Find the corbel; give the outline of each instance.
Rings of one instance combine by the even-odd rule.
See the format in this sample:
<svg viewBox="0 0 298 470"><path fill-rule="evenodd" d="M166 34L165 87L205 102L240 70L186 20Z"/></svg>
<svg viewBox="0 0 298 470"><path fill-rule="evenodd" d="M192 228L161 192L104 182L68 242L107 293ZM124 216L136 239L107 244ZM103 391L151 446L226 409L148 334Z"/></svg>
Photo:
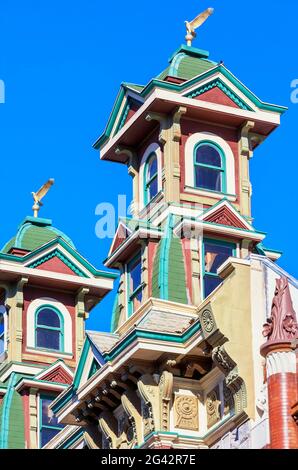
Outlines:
<svg viewBox="0 0 298 470"><path fill-rule="evenodd" d="M17 282L16 293L16 307L21 308L23 307L23 303L24 299L23 294L23 289L24 285L28 283L28 278L24 277L23 277Z"/></svg>
<svg viewBox="0 0 298 470"><path fill-rule="evenodd" d="M154 121L158 121L160 124L159 142L163 145L167 142L167 138L166 133L168 129L168 121L165 115L160 113L157 113L151 112L146 115L145 119L149 122Z"/></svg>
<svg viewBox="0 0 298 470"><path fill-rule="evenodd" d="M173 115L173 141L178 142L180 142L181 136L181 123L180 125L181 117L187 112L187 108L182 106L179 106Z"/></svg>
<svg viewBox="0 0 298 470"><path fill-rule="evenodd" d="M76 297L76 312L78 317L81 317L85 319L86 320L87 319L89 315L85 308L85 296L89 293L89 289L84 287L80 289L79 290Z"/></svg>
<svg viewBox="0 0 298 470"><path fill-rule="evenodd" d="M126 146L118 145L115 150L115 154L118 155L126 155L128 159L127 161L128 167L128 171L129 175L133 177L137 174L138 168L137 159L137 155L134 149L131 147Z"/></svg>
<svg viewBox="0 0 298 470"><path fill-rule="evenodd" d="M240 149L241 155L251 158L252 154L252 152L250 146L250 138L249 134L250 132L254 127L254 122L250 121L248 121L242 126L241 130Z"/></svg>

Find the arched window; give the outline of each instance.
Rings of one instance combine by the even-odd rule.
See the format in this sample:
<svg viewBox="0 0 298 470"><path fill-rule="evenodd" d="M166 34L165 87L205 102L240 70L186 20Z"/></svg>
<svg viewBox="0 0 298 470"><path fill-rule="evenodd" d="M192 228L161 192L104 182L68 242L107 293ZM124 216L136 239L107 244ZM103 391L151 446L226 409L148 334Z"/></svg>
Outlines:
<svg viewBox="0 0 298 470"><path fill-rule="evenodd" d="M221 149L215 144L208 142L201 142L195 149L194 163L195 167L195 185L197 188L220 192L226 192L225 162L225 158Z"/></svg>
<svg viewBox="0 0 298 470"><path fill-rule="evenodd" d="M36 325L35 329L36 337L36 348L43 348L58 351L63 351L63 323L62 316L59 311L51 306L43 306L38 309L36 313Z"/></svg>
<svg viewBox="0 0 298 470"><path fill-rule="evenodd" d="M144 204L146 205L157 195L158 191L158 167L157 156L155 152L150 154L146 162L145 166L144 185L145 183L144 194Z"/></svg>

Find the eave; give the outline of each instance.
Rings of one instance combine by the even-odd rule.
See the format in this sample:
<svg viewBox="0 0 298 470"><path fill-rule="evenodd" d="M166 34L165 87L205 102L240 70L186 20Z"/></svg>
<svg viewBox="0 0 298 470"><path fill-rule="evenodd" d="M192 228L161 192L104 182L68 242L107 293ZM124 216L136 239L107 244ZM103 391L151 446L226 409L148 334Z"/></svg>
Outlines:
<svg viewBox="0 0 298 470"><path fill-rule="evenodd" d="M109 268L117 268L117 264L126 262L133 253L134 253L137 246L141 240L146 240L154 238L154 239L158 239L162 237L163 232L158 229L154 229L152 228L148 230L144 228L140 228L134 232L125 240L117 248L109 257L105 260L104 265Z"/></svg>
<svg viewBox="0 0 298 470"><path fill-rule="evenodd" d="M240 228L219 224L203 221L199 221L184 219L174 228L174 232L177 236L181 236L189 231L189 229L194 229L198 233L210 234L232 237L238 239L246 239L258 242L262 241L266 237L266 233L249 230L247 230Z"/></svg>
<svg viewBox="0 0 298 470"><path fill-rule="evenodd" d="M48 391L48 390L61 392L68 388L70 386L67 384L63 384L55 382L51 382L33 379L28 379L24 378L16 385L15 389L19 392L24 389L31 388L35 388Z"/></svg>
<svg viewBox="0 0 298 470"><path fill-rule="evenodd" d="M145 119L149 112L167 115L172 114L179 106L183 106L187 108L187 113L183 116L189 119L214 123L225 122L225 125L237 128L241 127L248 121L255 122L254 133L267 137L280 123L280 114L276 113L269 113L265 111L250 111L190 98L184 97L177 93L159 88L155 88L145 102L140 108L122 128L117 134L101 147L101 159L126 163L128 157L123 154L117 154L116 150L118 146L131 147L137 147L140 141L152 132L156 126L156 121L149 121Z"/></svg>
<svg viewBox="0 0 298 470"><path fill-rule="evenodd" d="M87 278L73 275L26 267L19 264L5 261L0 259L0 279L7 282L16 282L23 277L28 278L28 282L46 288L58 288L56 287L74 292L83 287L89 288L89 292L88 295L92 295L102 297L112 290L114 278Z"/></svg>

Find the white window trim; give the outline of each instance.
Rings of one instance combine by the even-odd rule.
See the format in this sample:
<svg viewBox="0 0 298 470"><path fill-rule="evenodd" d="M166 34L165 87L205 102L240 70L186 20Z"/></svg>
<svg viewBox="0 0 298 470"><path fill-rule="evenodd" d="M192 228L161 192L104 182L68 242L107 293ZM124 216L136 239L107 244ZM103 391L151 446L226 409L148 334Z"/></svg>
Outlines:
<svg viewBox="0 0 298 470"><path fill-rule="evenodd" d="M233 152L231 148L225 140L218 136L212 133L206 132L199 132L192 135L187 139L185 147L185 186L197 189L201 188L195 188L194 154L195 148L199 143L207 140L215 144L220 147L225 155L225 165L226 173L225 171L226 181L226 193L232 195L236 194L235 183L235 160Z"/></svg>
<svg viewBox="0 0 298 470"><path fill-rule="evenodd" d="M5 358L7 350L7 337L8 321L8 317L7 312L6 310L4 314L3 312L4 328L4 342L2 354L0 351L0 363Z"/></svg>
<svg viewBox="0 0 298 470"><path fill-rule="evenodd" d="M35 317L37 309L44 305L48 305L53 307L59 311L63 317L64 325L64 350L60 354L66 353L73 354L72 341L72 320L69 312L65 306L60 302L53 298L44 297L42 298L36 299L30 303L27 313L27 340L26 344L27 348L31 348L37 350L35 343ZM53 351L53 355L59 355L59 351ZM50 349L47 354L51 355Z"/></svg>
<svg viewBox="0 0 298 470"><path fill-rule="evenodd" d="M144 174L148 157L153 153L155 153L157 157L158 179L158 192L162 191L162 154L160 146L158 143L152 143L146 149L141 160L139 175L140 178L139 191L140 211L145 207L144 199L145 179L145 174Z"/></svg>

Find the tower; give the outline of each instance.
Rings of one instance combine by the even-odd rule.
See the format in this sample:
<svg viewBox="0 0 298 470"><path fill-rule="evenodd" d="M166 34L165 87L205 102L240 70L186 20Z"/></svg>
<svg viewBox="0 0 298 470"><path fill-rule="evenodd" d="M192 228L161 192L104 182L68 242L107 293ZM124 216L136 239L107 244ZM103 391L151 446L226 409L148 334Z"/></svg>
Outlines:
<svg viewBox="0 0 298 470"><path fill-rule="evenodd" d="M51 220L38 217L35 207L35 217L27 217L19 226L15 236L5 244L0 253L0 432L0 448L41 448L63 429L63 425L59 424L49 408L51 401L72 383L74 371L81 353L85 336L85 321L95 305L112 289L114 274L96 270L89 262L82 257L69 237L54 227Z"/></svg>
<svg viewBox="0 0 298 470"><path fill-rule="evenodd" d="M120 281L112 316L112 334L88 332L78 369L72 385L55 400L51 407L60 422L83 429L86 445L91 448L263 448L271 446L268 384L264 378L264 360L260 354L262 326L269 315L276 277L286 276L293 293L294 310L298 308L298 282L275 264L281 253L264 247L265 234L254 227L251 211L251 186L249 172L249 162L261 143L276 129L286 108L261 101L222 64L211 61L208 52L188 45L181 45L170 58L168 67L144 86L123 82L104 133L93 146L100 152L100 158L127 166L133 185L132 217L120 220L105 263L105 267L119 269ZM193 36L195 21L187 25L189 42ZM99 368L95 371L89 371L93 358L97 358ZM58 448L64 445L58 440L48 448Z"/></svg>

